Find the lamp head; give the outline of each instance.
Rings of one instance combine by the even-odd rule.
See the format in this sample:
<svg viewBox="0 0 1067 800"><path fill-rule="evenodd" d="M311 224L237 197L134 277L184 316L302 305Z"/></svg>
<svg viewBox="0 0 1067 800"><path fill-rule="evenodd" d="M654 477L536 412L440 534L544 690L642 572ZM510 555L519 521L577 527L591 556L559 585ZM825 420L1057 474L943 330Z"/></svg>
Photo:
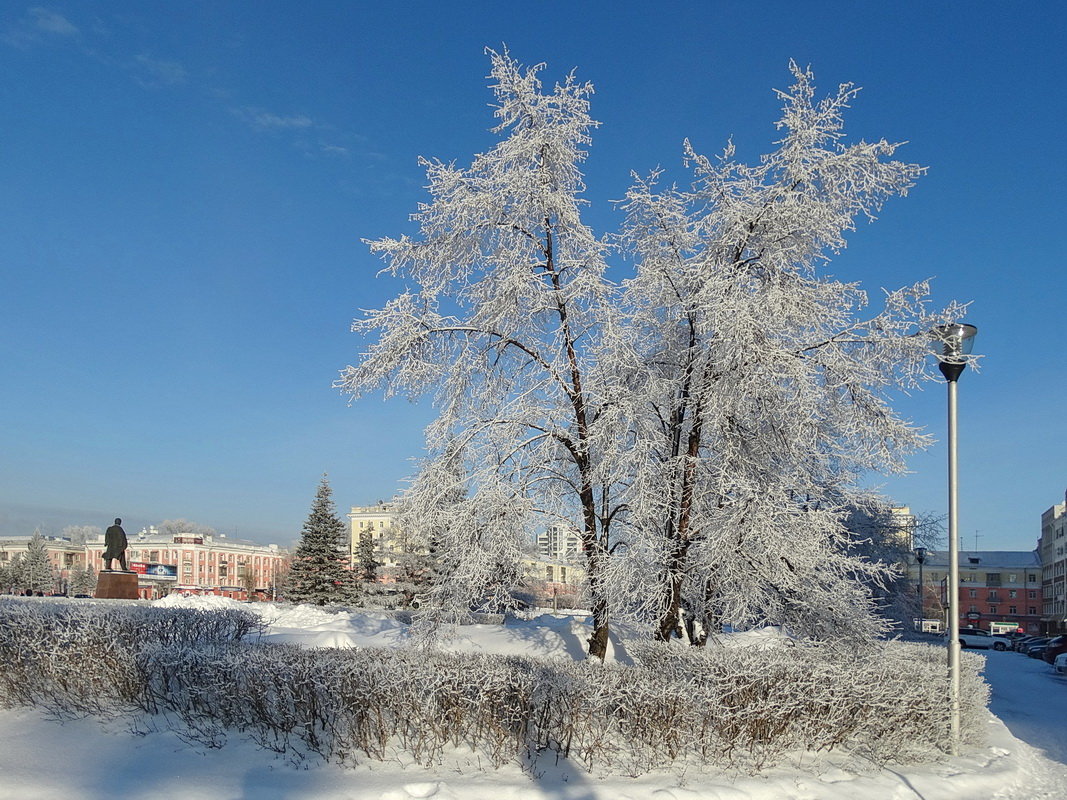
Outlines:
<svg viewBox="0 0 1067 800"><path fill-rule="evenodd" d="M938 326L930 332L934 353L939 361L939 367L948 382L957 381L966 366L966 356L972 352L974 340L977 333L977 327L966 323L957 322Z"/></svg>

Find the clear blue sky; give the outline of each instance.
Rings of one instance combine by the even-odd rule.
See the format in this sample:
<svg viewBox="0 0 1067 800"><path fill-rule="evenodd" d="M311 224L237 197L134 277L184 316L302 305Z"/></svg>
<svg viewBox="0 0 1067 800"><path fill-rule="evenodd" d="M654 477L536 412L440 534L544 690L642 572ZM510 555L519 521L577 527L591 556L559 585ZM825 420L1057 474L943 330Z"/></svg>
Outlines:
<svg viewBox="0 0 1067 800"><path fill-rule="evenodd" d="M601 232L615 228L628 174L662 165L680 181L682 138L713 154L733 135L741 155L754 159L772 143L779 105L771 90L789 86L788 59L811 65L825 92L848 80L864 87L849 121L852 136L910 142L898 155L931 168L909 197L891 202L875 225L861 227L831 270L873 292L933 276L935 300L970 299L984 368L961 381L961 531L967 548L1024 549L1034 546L1041 511L1062 499L1065 487L1064 248L1065 3L924 2L528 2L68 2L2 4L0 21L0 534L59 531L66 524L105 525L120 514L130 529L181 516L245 538L289 544L298 537L322 472L329 474L340 510L394 495L419 452L429 409L373 397L350 407L331 385L339 369L356 360L362 342L347 329L359 309L376 307L397 290L359 240L413 231L408 216L425 197L418 155L465 162L493 143L485 47L506 45L523 63L547 62L546 80L573 69L596 85L592 116L601 121L587 165L591 223ZM911 462L915 474L885 482L886 493L920 511L944 513L945 453L941 444ZM944 438L944 387L936 384L902 403L903 412Z"/></svg>

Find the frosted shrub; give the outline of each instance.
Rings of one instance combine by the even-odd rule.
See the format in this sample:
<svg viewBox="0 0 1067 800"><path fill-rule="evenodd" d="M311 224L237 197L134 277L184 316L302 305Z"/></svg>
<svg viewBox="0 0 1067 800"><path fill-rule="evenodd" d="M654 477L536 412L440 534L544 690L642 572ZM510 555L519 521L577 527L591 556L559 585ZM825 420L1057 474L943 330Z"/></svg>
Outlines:
<svg viewBox="0 0 1067 800"><path fill-rule="evenodd" d="M630 645L641 663L632 667L460 654L412 653L372 650L307 650L292 646L254 646L241 643L189 649L164 647L143 651L140 662L146 690L141 703L147 711L177 715L192 734L211 745L221 728L241 731L272 750L301 757L311 752L338 764L390 758L399 753L423 764L434 764L447 752L467 749L489 765L500 766L519 758L531 766L542 758L570 758L588 769L636 775L677 763L710 765L725 769L755 771L795 753L837 749L853 751L878 764L929 759L948 749L944 652L936 647L892 643L863 651L843 652L810 645L768 650L677 649L664 645ZM979 675L980 658L965 658L964 718L968 741L977 742L987 690Z"/></svg>
<svg viewBox="0 0 1067 800"><path fill-rule="evenodd" d="M140 678L134 655L141 647L160 646L188 647L211 641L236 641L263 628L258 616L241 609L211 610L173 609L126 605L34 603L5 598L0 601L0 661L5 667L0 673L0 706L40 705L72 713L96 713L121 707L141 693Z"/></svg>
<svg viewBox="0 0 1067 800"><path fill-rule="evenodd" d="M211 747L220 747L233 732L249 737L262 746L297 761L312 756L342 764L398 758L430 765L455 752L469 752L487 767L519 762L534 770L541 759L567 758L592 771L635 775L679 765L753 772L798 754L835 749L853 752L876 764L929 760L948 750L947 680L943 647L889 642L849 650L803 642L766 648L680 647L654 642L628 642L637 666L421 651L307 649L292 645L263 645L244 638L259 624L244 610L206 611L118 606L71 606L0 600L0 706L40 705L59 713L107 713L132 707L170 719L180 734ZM981 678L982 657L963 654L962 719L965 742L976 744L982 735L988 688Z"/></svg>

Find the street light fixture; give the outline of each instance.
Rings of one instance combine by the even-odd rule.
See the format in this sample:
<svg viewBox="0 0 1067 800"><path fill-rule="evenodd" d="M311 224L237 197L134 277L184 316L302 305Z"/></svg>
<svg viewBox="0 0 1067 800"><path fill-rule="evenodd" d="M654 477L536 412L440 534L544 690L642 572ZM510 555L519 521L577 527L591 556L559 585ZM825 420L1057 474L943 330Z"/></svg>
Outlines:
<svg viewBox="0 0 1067 800"><path fill-rule="evenodd" d="M959 322L938 326L931 333L940 370L947 382L948 394L948 513L949 561L948 592L949 614L948 652L950 726L950 742L953 755L958 755L960 738L960 659L961 651L959 637L959 566L957 493L957 382L967 363L966 356L971 353L977 330L975 326Z"/></svg>

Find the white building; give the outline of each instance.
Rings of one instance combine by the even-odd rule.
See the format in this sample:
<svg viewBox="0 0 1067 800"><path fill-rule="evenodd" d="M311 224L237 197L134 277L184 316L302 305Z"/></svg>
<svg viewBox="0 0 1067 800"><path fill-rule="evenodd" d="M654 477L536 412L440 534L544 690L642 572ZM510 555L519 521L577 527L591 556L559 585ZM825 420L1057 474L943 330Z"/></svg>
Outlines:
<svg viewBox="0 0 1067 800"><path fill-rule="evenodd" d="M553 525L537 536L536 543L538 553L544 560L566 562L571 560L581 552L581 540L579 534L573 529L563 525Z"/></svg>

